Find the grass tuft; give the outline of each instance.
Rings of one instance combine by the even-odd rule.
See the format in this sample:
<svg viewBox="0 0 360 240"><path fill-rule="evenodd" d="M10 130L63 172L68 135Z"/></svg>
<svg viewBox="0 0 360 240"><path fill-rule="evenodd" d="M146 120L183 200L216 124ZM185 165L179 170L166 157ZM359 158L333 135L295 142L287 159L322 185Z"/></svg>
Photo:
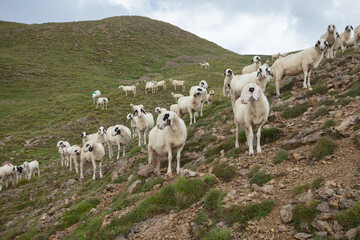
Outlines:
<svg viewBox="0 0 360 240"><path fill-rule="evenodd" d="M310 154L310 158L316 160L321 160L326 156L330 155L334 153L337 146L337 145L334 141L329 138L325 137L321 137L323 138L318 139L313 149Z"/></svg>
<svg viewBox="0 0 360 240"><path fill-rule="evenodd" d="M256 165L249 173L248 176L250 179L250 184L254 184L254 183L261 187L262 186L266 183L270 181L274 177L270 174L266 174L265 172L261 171L260 170L260 166Z"/></svg>
<svg viewBox="0 0 360 240"><path fill-rule="evenodd" d="M236 170L235 166L229 165L228 164L223 162L224 163L218 164L216 164L213 169L213 174L214 172L215 176L224 181L229 182L235 175L235 170Z"/></svg>
<svg viewBox="0 0 360 240"><path fill-rule="evenodd" d="M308 108L308 104L304 103L305 104L296 104L295 106L291 107L286 107L282 112L282 117L286 119L294 118L299 116L303 114Z"/></svg>
<svg viewBox="0 0 360 240"><path fill-rule="evenodd" d="M283 162L284 160L288 160L288 156L289 158L288 154L286 150L280 149L277 153L274 159L274 164L278 164Z"/></svg>

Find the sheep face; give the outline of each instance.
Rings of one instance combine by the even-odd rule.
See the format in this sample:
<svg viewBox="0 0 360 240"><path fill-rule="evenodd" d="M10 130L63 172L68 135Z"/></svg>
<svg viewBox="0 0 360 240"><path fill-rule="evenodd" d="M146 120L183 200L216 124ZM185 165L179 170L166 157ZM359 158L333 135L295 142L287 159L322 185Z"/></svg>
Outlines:
<svg viewBox="0 0 360 240"><path fill-rule="evenodd" d="M165 127L170 126L171 128L173 117L174 117L174 113L170 111L166 111L158 116L156 123L158 129L163 130Z"/></svg>
<svg viewBox="0 0 360 240"><path fill-rule="evenodd" d="M156 107L155 109L155 113L156 112L159 114L161 114L161 110L160 107Z"/></svg>
<svg viewBox="0 0 360 240"><path fill-rule="evenodd" d="M252 60L250 61L253 63L257 63L261 61L260 57L258 56L254 56Z"/></svg>
<svg viewBox="0 0 360 240"><path fill-rule="evenodd" d="M86 142L82 149L85 153L89 151L90 152L92 152L93 148L93 147L91 142L87 142L87 144Z"/></svg>
<svg viewBox="0 0 360 240"><path fill-rule="evenodd" d="M83 132L81 135L82 140L83 139L87 137L88 136L87 132Z"/></svg>
<svg viewBox="0 0 360 240"><path fill-rule="evenodd" d="M353 28L352 25L348 25L345 27L345 31L352 32L350 31L354 29Z"/></svg>
<svg viewBox="0 0 360 240"><path fill-rule="evenodd" d="M121 85L120 84L119 89L122 89L124 87Z"/></svg>
<svg viewBox="0 0 360 240"><path fill-rule="evenodd" d="M20 173L24 172L23 171L23 167L24 166L20 165L16 167L16 170Z"/></svg>
<svg viewBox="0 0 360 240"><path fill-rule="evenodd" d="M241 93L241 97L240 97L242 105L243 104L248 104L252 98L256 100L258 100L260 93L260 87L257 85L253 83L250 83L245 86Z"/></svg>
<svg viewBox="0 0 360 240"><path fill-rule="evenodd" d="M258 70L257 74L258 78L260 76L262 78L266 78L270 76L271 75L272 75L270 70L267 64L265 64L261 66L260 67Z"/></svg>
<svg viewBox="0 0 360 240"><path fill-rule="evenodd" d="M79 146L75 146L73 149L73 154L76 155L80 155L81 149Z"/></svg>
<svg viewBox="0 0 360 240"><path fill-rule="evenodd" d="M133 119L133 115L132 114L128 114L127 116L127 120L129 120Z"/></svg>
<svg viewBox="0 0 360 240"><path fill-rule="evenodd" d="M169 81L172 82L174 80L171 78L169 78Z"/></svg>
<svg viewBox="0 0 360 240"><path fill-rule="evenodd" d="M204 80L203 80L199 83L199 87L200 86L206 89L208 88L208 85L206 81Z"/></svg>
<svg viewBox="0 0 360 240"><path fill-rule="evenodd" d="M98 132L102 137L105 133L106 135L106 131L104 127L102 126L98 129Z"/></svg>
<svg viewBox="0 0 360 240"><path fill-rule="evenodd" d="M57 146L58 148L62 146L63 146L63 141L59 141L57 144Z"/></svg>
<svg viewBox="0 0 360 240"><path fill-rule="evenodd" d="M214 95L214 90L212 90L208 93L211 95Z"/></svg>
<svg viewBox="0 0 360 240"><path fill-rule="evenodd" d="M333 33L336 29L336 28L334 24L330 24L328 27L328 32Z"/></svg>
<svg viewBox="0 0 360 240"><path fill-rule="evenodd" d="M114 138L116 135L121 135L121 129L119 127L115 127L112 132L111 134Z"/></svg>
<svg viewBox="0 0 360 240"><path fill-rule="evenodd" d="M135 106L134 113L133 115L138 117L139 118L144 117L142 116L146 115L146 111L141 107L137 106L136 108Z"/></svg>
<svg viewBox="0 0 360 240"><path fill-rule="evenodd" d="M319 49L319 50L323 51L328 47L328 43L325 39L322 39L318 40L315 46L315 49Z"/></svg>
<svg viewBox="0 0 360 240"><path fill-rule="evenodd" d="M28 169L29 168L29 164L26 160L23 164L24 169Z"/></svg>
<svg viewBox="0 0 360 240"><path fill-rule="evenodd" d="M232 75L233 73L231 69L226 69L225 73L223 74L227 77L228 77Z"/></svg>

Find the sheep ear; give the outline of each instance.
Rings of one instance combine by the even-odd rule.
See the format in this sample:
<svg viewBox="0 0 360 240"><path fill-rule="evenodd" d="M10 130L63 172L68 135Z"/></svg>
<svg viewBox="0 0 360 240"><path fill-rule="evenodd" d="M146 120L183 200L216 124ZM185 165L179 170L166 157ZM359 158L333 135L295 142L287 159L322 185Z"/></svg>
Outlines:
<svg viewBox="0 0 360 240"><path fill-rule="evenodd" d="M251 63L253 63L254 62L252 58Z"/></svg>
<svg viewBox="0 0 360 240"><path fill-rule="evenodd" d="M353 30L353 26L351 26L352 31Z"/></svg>
<svg viewBox="0 0 360 240"><path fill-rule="evenodd" d="M258 100L260 93L259 92L259 88L260 87L256 86L253 92L253 98L256 100Z"/></svg>

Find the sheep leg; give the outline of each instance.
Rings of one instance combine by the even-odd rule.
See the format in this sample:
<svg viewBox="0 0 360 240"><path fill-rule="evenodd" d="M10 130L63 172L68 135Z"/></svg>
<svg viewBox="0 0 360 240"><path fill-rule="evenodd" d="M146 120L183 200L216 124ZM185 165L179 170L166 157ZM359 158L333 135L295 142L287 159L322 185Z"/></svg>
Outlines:
<svg viewBox="0 0 360 240"><path fill-rule="evenodd" d="M198 114L198 112L194 113L194 116L193 123L196 123L196 117Z"/></svg>
<svg viewBox="0 0 360 240"><path fill-rule="evenodd" d="M192 119L193 117L192 112L189 108L188 110L190 117L190 125L192 125Z"/></svg>
<svg viewBox="0 0 360 240"><path fill-rule="evenodd" d="M176 85L174 85L175 89L176 91Z"/></svg>
<svg viewBox="0 0 360 240"><path fill-rule="evenodd" d="M236 135L235 148L237 148L238 150L239 146L238 136L239 132L239 125L236 121L235 123L236 127Z"/></svg>
<svg viewBox="0 0 360 240"><path fill-rule="evenodd" d="M138 146L141 146L141 139L140 130L138 128L138 133L139 141Z"/></svg>
<svg viewBox="0 0 360 240"><path fill-rule="evenodd" d="M180 172L180 164L181 152L184 146L184 145L178 150L177 155L177 168L176 169L178 175Z"/></svg>
<svg viewBox="0 0 360 240"><path fill-rule="evenodd" d="M103 177L102 170L102 161L104 160L101 160L99 165L99 169L100 177L101 179Z"/></svg>
<svg viewBox="0 0 360 240"><path fill-rule="evenodd" d="M6 188L8 188L8 176L6 179Z"/></svg>
<svg viewBox="0 0 360 240"><path fill-rule="evenodd" d="M250 126L247 131L247 136L249 151L249 155L253 155L254 154L253 149L253 133L252 126Z"/></svg>
<svg viewBox="0 0 360 240"><path fill-rule="evenodd" d="M84 178L83 171L83 166L84 162L81 158L80 165L80 178L83 179Z"/></svg>
<svg viewBox="0 0 360 240"><path fill-rule="evenodd" d="M147 143L146 141L147 135L148 130L147 129L144 131L143 140L145 146Z"/></svg>
<svg viewBox="0 0 360 240"><path fill-rule="evenodd" d="M2 180L1 178L0 185L0 191L2 191L3 178Z"/></svg>
<svg viewBox="0 0 360 240"><path fill-rule="evenodd" d="M70 156L70 171L72 171L72 162L73 156Z"/></svg>
<svg viewBox="0 0 360 240"><path fill-rule="evenodd" d="M76 157L74 158L74 162L76 174L78 174L78 163Z"/></svg>
<svg viewBox="0 0 360 240"><path fill-rule="evenodd" d="M112 157L113 154L112 151L112 147L110 142L109 141L108 145L109 159L112 159L113 155Z"/></svg>
<svg viewBox="0 0 360 240"><path fill-rule="evenodd" d="M257 131L257 136L256 134L257 138L257 153L261 153L260 139L261 135L261 130L262 126L259 126L259 127Z"/></svg>
<svg viewBox="0 0 360 240"><path fill-rule="evenodd" d="M96 110L98 107L98 103L96 103Z"/></svg>
<svg viewBox="0 0 360 240"><path fill-rule="evenodd" d="M167 173L172 173L171 165L172 157L172 152L171 147L168 148L170 148L168 152L168 168Z"/></svg>
<svg viewBox="0 0 360 240"><path fill-rule="evenodd" d="M204 102L202 103L201 104L201 111L200 116L203 116L203 107L205 102Z"/></svg>
<svg viewBox="0 0 360 240"><path fill-rule="evenodd" d="M119 148L121 147L119 143L118 145L117 148L118 146L117 159L119 159L119 154L121 149Z"/></svg>
<svg viewBox="0 0 360 240"><path fill-rule="evenodd" d="M96 163L93 157L91 157L91 159L93 166L93 180L97 179L96 178Z"/></svg>
<svg viewBox="0 0 360 240"><path fill-rule="evenodd" d="M40 168L39 167L37 168L38 172L38 176L40 176Z"/></svg>
<svg viewBox="0 0 360 240"><path fill-rule="evenodd" d="M64 158L62 154L61 155L61 166L65 165L64 164L63 161L64 163Z"/></svg>
<svg viewBox="0 0 360 240"><path fill-rule="evenodd" d="M304 77L303 88L307 88L307 82L308 70L306 70L308 69L304 70Z"/></svg>
<svg viewBox="0 0 360 240"><path fill-rule="evenodd" d="M125 146L124 144L123 151L123 157L125 157L126 144Z"/></svg>
<svg viewBox="0 0 360 240"><path fill-rule="evenodd" d="M127 97L127 91L125 91L126 95Z"/></svg>
<svg viewBox="0 0 360 240"><path fill-rule="evenodd" d="M311 87L310 79L311 73L312 70L310 69L308 73L307 84L308 87Z"/></svg>

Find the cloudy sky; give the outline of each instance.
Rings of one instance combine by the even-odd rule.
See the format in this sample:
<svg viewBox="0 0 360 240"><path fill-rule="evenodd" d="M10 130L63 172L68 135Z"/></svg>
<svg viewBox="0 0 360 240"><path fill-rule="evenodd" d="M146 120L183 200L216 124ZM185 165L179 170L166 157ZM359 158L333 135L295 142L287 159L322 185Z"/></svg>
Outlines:
<svg viewBox="0 0 360 240"><path fill-rule="evenodd" d="M328 24L333 23L341 34L347 24L356 25L360 24L360 0L254 0L250 1L238 0L131 0L0 0L0 20L27 23L63 22L87 20L97 20L112 16L129 15L140 15L167 22L214 42L223 47L241 54L249 54L253 53L264 54L271 54L279 52L287 52L312 46L326 29Z"/></svg>

